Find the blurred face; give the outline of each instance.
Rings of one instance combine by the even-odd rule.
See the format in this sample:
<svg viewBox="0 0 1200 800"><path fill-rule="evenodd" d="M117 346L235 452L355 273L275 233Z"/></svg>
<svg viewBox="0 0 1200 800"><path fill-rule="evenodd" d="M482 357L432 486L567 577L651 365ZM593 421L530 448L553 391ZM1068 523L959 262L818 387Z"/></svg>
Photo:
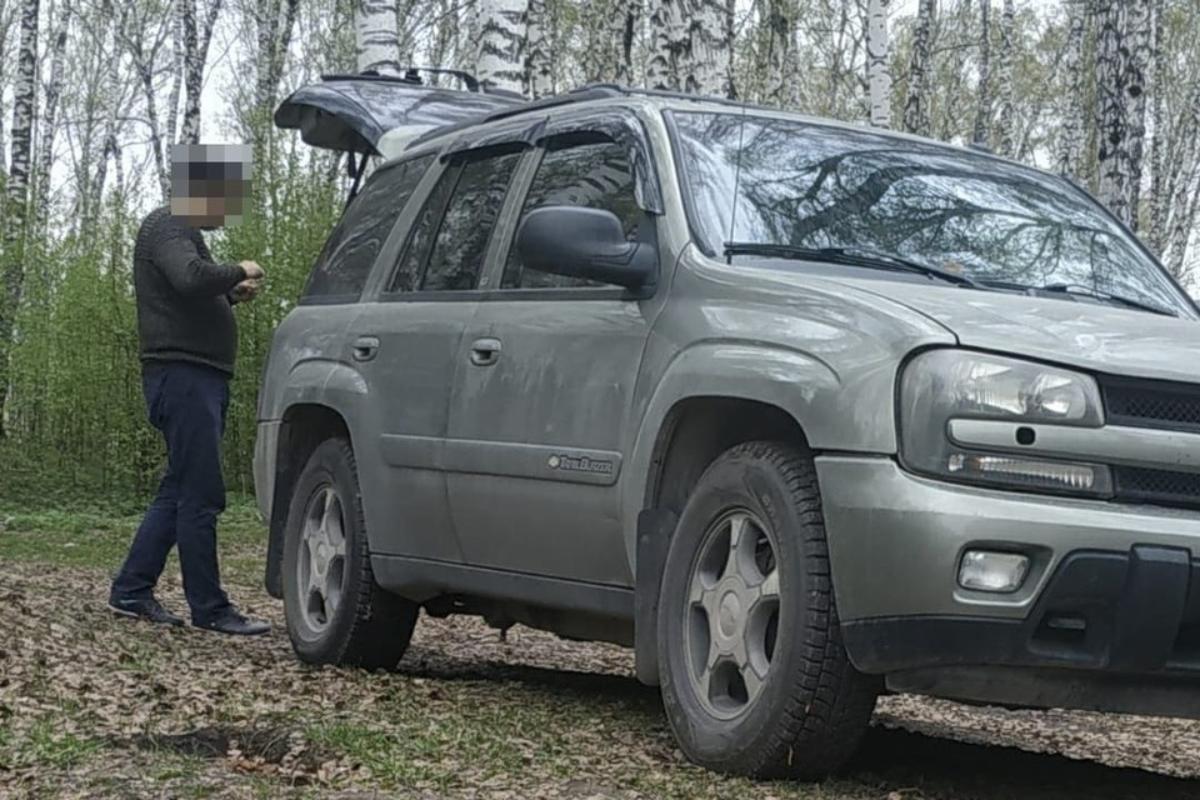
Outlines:
<svg viewBox="0 0 1200 800"><path fill-rule="evenodd" d="M171 213L193 227L209 229L240 223L242 216L244 202L249 193L252 168L251 152L249 145L174 145L172 149L171 178Z"/></svg>

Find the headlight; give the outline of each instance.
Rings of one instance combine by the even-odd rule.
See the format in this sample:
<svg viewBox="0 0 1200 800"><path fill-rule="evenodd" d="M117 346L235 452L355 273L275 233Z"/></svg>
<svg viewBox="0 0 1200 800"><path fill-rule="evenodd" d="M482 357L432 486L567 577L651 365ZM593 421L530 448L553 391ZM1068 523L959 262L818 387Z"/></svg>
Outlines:
<svg viewBox="0 0 1200 800"><path fill-rule="evenodd" d="M912 360L903 373L900 390L900 453L905 466L914 471L949 479L1001 486L1105 496L1111 494L1112 480L1107 466L1048 459L1019 452L1029 431L1014 424L1012 445L995 451L970 449L957 445L950 436L950 422L956 419L981 419L1017 423L1048 424L1095 428L1103 425L1103 409L1098 386L1090 376L1040 364L962 350L943 349L925 352Z"/></svg>

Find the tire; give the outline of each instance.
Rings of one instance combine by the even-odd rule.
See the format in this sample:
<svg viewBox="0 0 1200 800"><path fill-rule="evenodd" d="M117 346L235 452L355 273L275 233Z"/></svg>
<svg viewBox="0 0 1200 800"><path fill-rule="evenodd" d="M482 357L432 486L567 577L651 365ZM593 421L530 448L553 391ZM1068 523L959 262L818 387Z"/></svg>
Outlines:
<svg viewBox="0 0 1200 800"><path fill-rule="evenodd" d="M661 589L658 623L661 691L669 723L684 754L695 763L717 771L759 778L818 779L840 768L856 750L867 729L880 688L880 679L859 673L850 663L842 642L834 599L817 479L811 459L790 444L755 442L736 446L723 454L704 472L687 501L669 549Z"/></svg>
<svg viewBox="0 0 1200 800"><path fill-rule="evenodd" d="M373 575L353 451L347 439L333 437L316 447L297 481L289 506L284 545L282 585L287 628L295 653L303 662L389 669L394 668L408 647L418 613L418 606L378 587ZM342 546L338 556L337 533L339 520Z"/></svg>

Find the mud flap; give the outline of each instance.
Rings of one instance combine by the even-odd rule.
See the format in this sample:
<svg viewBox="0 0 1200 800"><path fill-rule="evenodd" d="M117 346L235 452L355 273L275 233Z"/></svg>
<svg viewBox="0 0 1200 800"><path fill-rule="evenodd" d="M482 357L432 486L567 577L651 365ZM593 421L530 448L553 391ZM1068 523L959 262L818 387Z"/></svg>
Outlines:
<svg viewBox="0 0 1200 800"><path fill-rule="evenodd" d="M639 682L649 686L659 685L657 621L661 581L670 541L678 521L677 515L668 509L652 508L639 513L637 525L635 591L634 607L635 625L635 659L636 675Z"/></svg>

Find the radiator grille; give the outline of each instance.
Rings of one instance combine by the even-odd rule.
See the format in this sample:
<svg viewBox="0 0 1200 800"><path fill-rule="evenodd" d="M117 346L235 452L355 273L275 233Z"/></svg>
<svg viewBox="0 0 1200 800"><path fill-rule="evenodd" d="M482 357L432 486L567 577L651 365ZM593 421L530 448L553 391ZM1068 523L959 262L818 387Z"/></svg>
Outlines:
<svg viewBox="0 0 1200 800"><path fill-rule="evenodd" d="M1200 507L1200 474L1131 467L1116 467L1114 471L1116 494L1118 500L1188 507Z"/></svg>
<svg viewBox="0 0 1200 800"><path fill-rule="evenodd" d="M1185 430L1200 430L1200 386L1152 381L1136 381L1109 379L1102 384L1108 420L1112 424Z"/></svg>

